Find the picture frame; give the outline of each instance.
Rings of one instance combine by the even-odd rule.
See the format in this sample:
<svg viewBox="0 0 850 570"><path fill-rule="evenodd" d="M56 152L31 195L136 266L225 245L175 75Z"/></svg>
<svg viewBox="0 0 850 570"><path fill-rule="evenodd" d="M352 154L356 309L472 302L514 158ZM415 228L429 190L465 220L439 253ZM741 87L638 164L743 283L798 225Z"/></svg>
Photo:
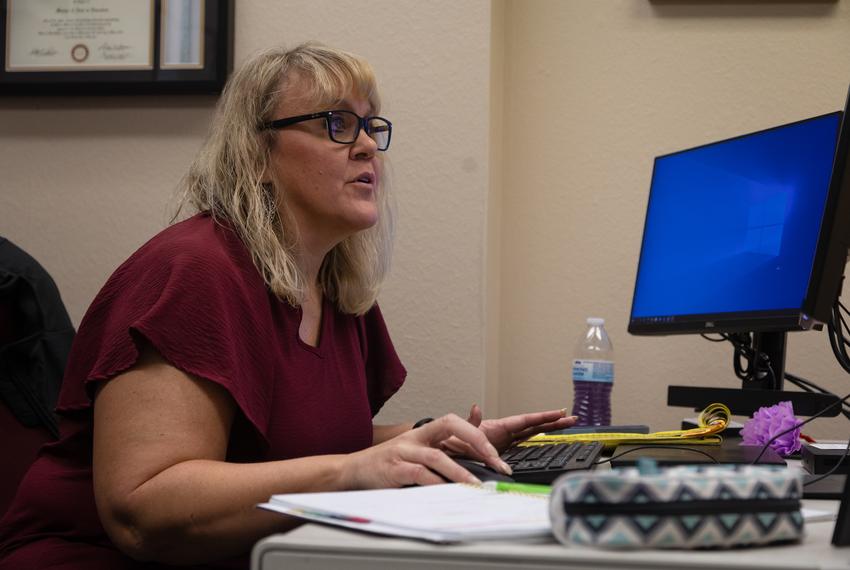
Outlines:
<svg viewBox="0 0 850 570"><path fill-rule="evenodd" d="M220 94L232 68L233 48L234 0L0 0L0 96L113 95L141 94Z"/></svg>

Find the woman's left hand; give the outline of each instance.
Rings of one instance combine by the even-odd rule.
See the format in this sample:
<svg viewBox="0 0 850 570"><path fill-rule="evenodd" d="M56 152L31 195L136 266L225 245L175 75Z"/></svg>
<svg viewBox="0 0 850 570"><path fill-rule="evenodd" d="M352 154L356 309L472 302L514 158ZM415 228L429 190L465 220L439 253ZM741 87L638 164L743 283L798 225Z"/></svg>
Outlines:
<svg viewBox="0 0 850 570"><path fill-rule="evenodd" d="M566 409L514 415L502 418L483 420L481 408L475 403L471 409L467 421L481 430L496 449L501 453L513 444L526 439L538 433L566 428L574 425L577 418L573 416L566 417ZM461 454L466 454L466 445L455 438L451 438L443 443L444 449Z"/></svg>

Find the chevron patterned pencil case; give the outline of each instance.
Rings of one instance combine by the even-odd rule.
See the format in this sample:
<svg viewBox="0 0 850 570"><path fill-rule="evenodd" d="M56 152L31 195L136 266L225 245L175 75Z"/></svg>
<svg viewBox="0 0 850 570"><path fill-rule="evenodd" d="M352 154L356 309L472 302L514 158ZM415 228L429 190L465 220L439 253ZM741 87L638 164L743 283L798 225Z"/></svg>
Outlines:
<svg viewBox="0 0 850 570"><path fill-rule="evenodd" d="M801 512L802 475L799 471L777 466L723 465L673 467L659 470L654 465L594 472L571 472L555 480L550 501L550 515L554 535L562 543L623 549L650 548L692 549L697 548L724 548L797 540L802 537L804 528Z"/></svg>

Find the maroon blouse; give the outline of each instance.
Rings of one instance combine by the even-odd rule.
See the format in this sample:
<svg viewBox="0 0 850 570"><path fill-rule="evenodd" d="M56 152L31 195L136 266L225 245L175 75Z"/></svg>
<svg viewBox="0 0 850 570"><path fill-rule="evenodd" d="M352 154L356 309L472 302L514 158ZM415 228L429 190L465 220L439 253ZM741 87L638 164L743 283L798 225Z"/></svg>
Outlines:
<svg viewBox="0 0 850 570"><path fill-rule="evenodd" d="M0 570L27 568L158 568L139 564L119 553L105 534L95 509L92 486L92 397L97 383L114 377L135 364L141 339L151 343L173 366L221 385L229 392L239 408L229 441L228 461L259 462L323 454L350 453L372 445L372 418L403 382L406 373L394 349L378 306L359 317L341 313L330 301L324 301L319 345L310 347L297 336L302 312L275 297L266 287L246 248L232 230L215 223L208 215L200 214L163 230L119 267L96 297L80 325L68 363L57 410L61 416L61 440L44 447L19 488L17 496L0 524ZM228 563L247 567L247 556Z"/></svg>

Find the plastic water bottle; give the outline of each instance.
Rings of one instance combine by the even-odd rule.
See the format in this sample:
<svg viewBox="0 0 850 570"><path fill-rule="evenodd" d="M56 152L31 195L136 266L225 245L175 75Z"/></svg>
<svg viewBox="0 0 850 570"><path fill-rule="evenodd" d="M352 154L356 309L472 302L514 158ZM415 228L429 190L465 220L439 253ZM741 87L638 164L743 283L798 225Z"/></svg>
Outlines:
<svg viewBox="0 0 850 570"><path fill-rule="evenodd" d="M572 373L574 388L574 398L572 414L578 416L577 426L594 426L611 425L611 395L614 377L613 346L604 326L604 319L591 317L587 319L587 328L577 346L572 366Z"/></svg>

